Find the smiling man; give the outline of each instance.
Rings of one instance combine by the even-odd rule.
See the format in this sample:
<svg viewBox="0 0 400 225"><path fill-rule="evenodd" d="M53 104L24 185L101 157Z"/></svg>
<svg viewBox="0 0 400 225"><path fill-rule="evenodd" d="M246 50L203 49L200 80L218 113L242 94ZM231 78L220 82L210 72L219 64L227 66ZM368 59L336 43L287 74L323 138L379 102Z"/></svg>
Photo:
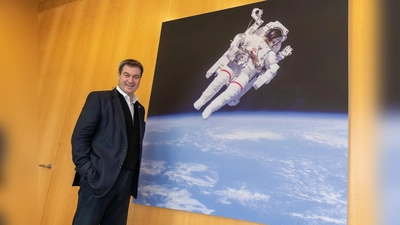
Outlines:
<svg viewBox="0 0 400 225"><path fill-rule="evenodd" d="M94 91L89 94L78 119L72 135L72 157L76 172L73 185L79 185L78 203L73 222L76 225L94 225L103 224L121 225L126 224L130 196L137 197L139 173L142 151L142 143L145 131L145 123L144 119L145 109L138 101L135 92L139 87L144 68L141 63L133 59L128 59L121 62L118 69L118 85L115 89L107 91Z"/></svg>

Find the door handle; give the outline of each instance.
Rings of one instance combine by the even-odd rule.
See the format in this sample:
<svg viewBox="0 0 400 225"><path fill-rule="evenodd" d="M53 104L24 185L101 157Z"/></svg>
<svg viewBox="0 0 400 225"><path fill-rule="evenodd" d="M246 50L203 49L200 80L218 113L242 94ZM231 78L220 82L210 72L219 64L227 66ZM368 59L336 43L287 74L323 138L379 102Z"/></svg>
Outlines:
<svg viewBox="0 0 400 225"><path fill-rule="evenodd" d="M46 164L39 164L39 167L42 167L50 169L52 168L52 164L44 165Z"/></svg>

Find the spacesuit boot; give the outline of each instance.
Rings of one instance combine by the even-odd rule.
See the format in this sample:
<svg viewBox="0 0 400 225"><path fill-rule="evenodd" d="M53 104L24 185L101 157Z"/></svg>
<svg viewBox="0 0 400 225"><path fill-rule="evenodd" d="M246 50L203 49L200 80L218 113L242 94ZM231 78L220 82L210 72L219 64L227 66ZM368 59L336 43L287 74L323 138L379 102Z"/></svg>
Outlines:
<svg viewBox="0 0 400 225"><path fill-rule="evenodd" d="M241 90L241 88L238 84L234 83L233 83L229 85L227 89L211 102L205 109L202 114L203 119L208 119L211 115L214 112L218 110L240 94Z"/></svg>
<svg viewBox="0 0 400 225"><path fill-rule="evenodd" d="M225 70L222 70L218 72L218 74L202 94L200 98L193 104L194 108L198 110L212 98L216 93L220 91L221 88L229 82L231 78L231 74Z"/></svg>
<svg viewBox="0 0 400 225"><path fill-rule="evenodd" d="M198 110L212 98L212 96L210 97L205 96L203 92L203 94L201 96L193 105L196 110Z"/></svg>

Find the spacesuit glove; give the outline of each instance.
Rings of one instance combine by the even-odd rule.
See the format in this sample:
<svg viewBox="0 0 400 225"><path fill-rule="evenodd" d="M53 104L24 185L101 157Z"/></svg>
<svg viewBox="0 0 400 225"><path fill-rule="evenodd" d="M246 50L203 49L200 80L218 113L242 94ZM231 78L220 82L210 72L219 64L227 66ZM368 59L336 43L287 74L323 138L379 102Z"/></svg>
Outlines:
<svg viewBox="0 0 400 225"><path fill-rule="evenodd" d="M286 46L283 50L278 53L278 54L282 59L292 54L292 50L294 49L290 46Z"/></svg>
<svg viewBox="0 0 400 225"><path fill-rule="evenodd" d="M272 80L273 76L271 75L273 74L267 73L265 74L264 74L258 77L256 81L253 84L254 89L256 89L256 90L260 88L263 84L268 83Z"/></svg>

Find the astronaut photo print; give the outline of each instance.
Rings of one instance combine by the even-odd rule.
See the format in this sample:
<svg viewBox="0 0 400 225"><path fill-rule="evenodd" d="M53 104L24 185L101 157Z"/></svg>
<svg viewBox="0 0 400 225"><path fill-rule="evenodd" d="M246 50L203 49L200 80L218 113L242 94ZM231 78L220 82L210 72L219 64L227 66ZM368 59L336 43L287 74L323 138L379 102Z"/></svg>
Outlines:
<svg viewBox="0 0 400 225"><path fill-rule="evenodd" d="M195 113L204 120L217 113L255 111L340 112L347 112L348 99L347 14L347 6L343 0L307 0L303 1L287 0L271 0L263 2L201 15L170 21L163 23L149 109L149 116Z"/></svg>
<svg viewBox="0 0 400 225"><path fill-rule="evenodd" d="M328 225L347 224L348 118L348 0L270 0L256 3L164 22L162 26L146 125L139 195L135 203L224 217L266 224L311 224Z"/></svg>
<svg viewBox="0 0 400 225"><path fill-rule="evenodd" d="M279 61L292 54L292 48L288 45L281 51L282 42L286 41L289 30L278 21L268 23L262 26L264 21L261 18L264 11L258 8L253 8L251 15L255 22L244 32L236 35L229 48L222 56L206 73L206 79L215 76L214 79L194 104L194 108L198 110L214 97L220 91L222 87L227 86L227 88L212 101L204 110L202 114L203 119L207 119L211 114L227 104L231 106L235 106L240 102L240 98L252 87L256 90L265 84L267 84L274 78L278 71L279 67Z"/></svg>

